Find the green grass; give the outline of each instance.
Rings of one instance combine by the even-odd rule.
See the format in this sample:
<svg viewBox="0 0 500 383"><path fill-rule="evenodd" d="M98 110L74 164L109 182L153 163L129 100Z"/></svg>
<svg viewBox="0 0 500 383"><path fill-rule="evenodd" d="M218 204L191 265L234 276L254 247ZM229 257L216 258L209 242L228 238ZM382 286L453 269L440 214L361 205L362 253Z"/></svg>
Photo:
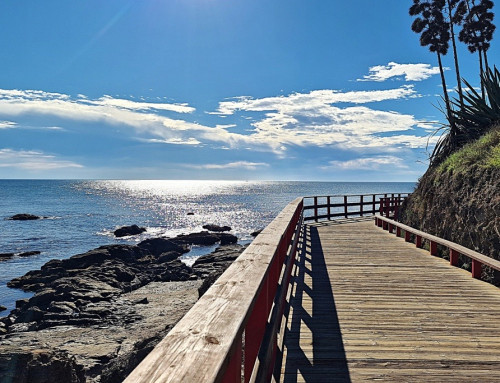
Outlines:
<svg viewBox="0 0 500 383"><path fill-rule="evenodd" d="M500 168L500 126L497 126L489 132L477 140L466 145L460 150L451 155L438 166L438 173L442 174L446 172L460 173L468 171L469 167L472 165L487 168Z"/></svg>

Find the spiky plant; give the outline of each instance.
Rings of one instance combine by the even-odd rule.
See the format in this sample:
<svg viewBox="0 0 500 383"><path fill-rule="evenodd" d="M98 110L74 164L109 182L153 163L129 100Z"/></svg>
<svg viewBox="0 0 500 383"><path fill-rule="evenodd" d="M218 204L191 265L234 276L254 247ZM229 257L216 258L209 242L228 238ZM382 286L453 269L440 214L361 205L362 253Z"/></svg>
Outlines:
<svg viewBox="0 0 500 383"><path fill-rule="evenodd" d="M440 129L447 129L447 132L441 136L436 145L431 156L431 165L437 165L452 153L466 144L477 139L483 135L494 125L500 121L500 72L495 66L493 70L489 68L485 71L481 77L482 86L485 90L485 97L478 93L474 87L464 79L463 82L468 87L463 96L466 104L462 107L460 101L455 98L451 103L453 107L450 120L448 113L444 113L449 124ZM453 122L455 129L448 128Z"/></svg>

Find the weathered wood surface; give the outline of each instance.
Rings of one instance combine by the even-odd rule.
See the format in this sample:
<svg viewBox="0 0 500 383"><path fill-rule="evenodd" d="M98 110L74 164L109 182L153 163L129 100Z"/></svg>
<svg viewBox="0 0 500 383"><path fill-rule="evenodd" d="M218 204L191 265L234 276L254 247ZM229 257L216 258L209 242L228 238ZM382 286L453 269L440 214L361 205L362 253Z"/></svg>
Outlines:
<svg viewBox="0 0 500 383"><path fill-rule="evenodd" d="M494 259L455 243L432 235L418 230L406 225L388 218L379 216L377 219L384 221L402 229L406 231L419 236L423 238L454 250L470 258L478 261L497 270L500 270L500 261Z"/></svg>
<svg viewBox="0 0 500 383"><path fill-rule="evenodd" d="M182 319L126 379L125 383L150 382L179 382L200 383L221 381L230 362L230 358L241 344L241 336L259 294L264 285L269 268L278 251L280 242L296 211L301 209L302 199L298 198L287 206L256 238L252 243L233 263Z"/></svg>
<svg viewBox="0 0 500 383"><path fill-rule="evenodd" d="M447 261L436 257L375 226L372 220L360 221L351 223L330 223L307 225L305 231L305 239L292 280L292 292L281 360L277 366L275 379L282 382L352 382L373 381L396 382L500 382L500 289L481 281L471 278L468 272L449 265Z"/></svg>

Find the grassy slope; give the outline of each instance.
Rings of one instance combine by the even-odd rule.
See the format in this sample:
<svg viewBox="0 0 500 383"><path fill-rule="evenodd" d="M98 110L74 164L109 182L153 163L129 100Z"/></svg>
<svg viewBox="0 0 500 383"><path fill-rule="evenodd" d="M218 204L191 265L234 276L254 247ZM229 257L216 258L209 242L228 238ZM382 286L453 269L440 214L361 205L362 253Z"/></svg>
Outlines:
<svg viewBox="0 0 500 383"><path fill-rule="evenodd" d="M496 259L500 259L500 124L478 140L467 145L459 151L451 155L438 166L429 168L421 179L415 191L405 203L402 212L402 221L408 225L460 244ZM500 275L487 270L483 278L500 285Z"/></svg>

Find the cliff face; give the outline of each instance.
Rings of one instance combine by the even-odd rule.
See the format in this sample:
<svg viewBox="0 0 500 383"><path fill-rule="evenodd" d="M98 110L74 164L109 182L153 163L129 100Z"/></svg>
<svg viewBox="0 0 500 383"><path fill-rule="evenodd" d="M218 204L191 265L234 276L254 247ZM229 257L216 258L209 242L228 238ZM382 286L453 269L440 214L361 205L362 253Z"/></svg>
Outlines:
<svg viewBox="0 0 500 383"><path fill-rule="evenodd" d="M496 259L500 259L500 127L496 127L489 134L452 155L439 166L431 167L420 180L415 192L404 203L401 216L402 222L421 230L457 243ZM500 284L500 273L485 269L482 278L498 285ZM467 258L462 259L463 267L467 267Z"/></svg>

